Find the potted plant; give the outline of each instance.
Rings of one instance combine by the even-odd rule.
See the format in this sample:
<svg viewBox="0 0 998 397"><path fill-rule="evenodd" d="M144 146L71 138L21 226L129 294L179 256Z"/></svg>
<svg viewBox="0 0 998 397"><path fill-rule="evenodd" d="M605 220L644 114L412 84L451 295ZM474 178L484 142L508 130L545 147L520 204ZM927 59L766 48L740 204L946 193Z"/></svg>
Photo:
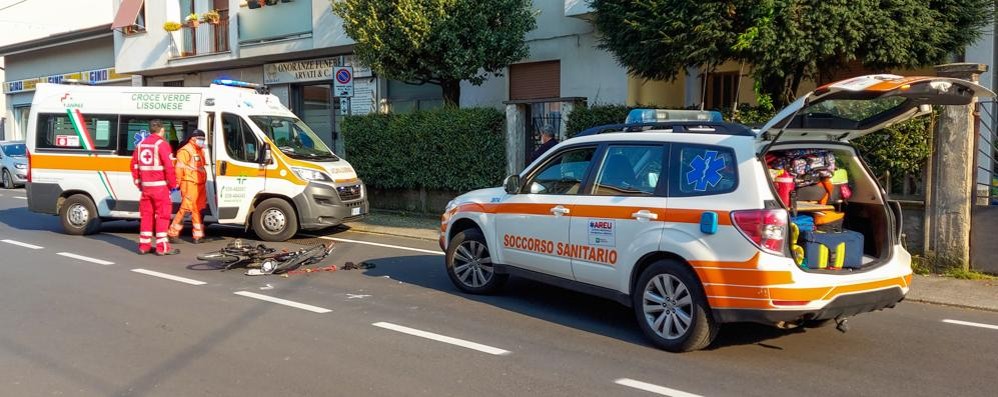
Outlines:
<svg viewBox="0 0 998 397"><path fill-rule="evenodd" d="M185 19L186 22L193 28L197 28L200 22L200 18L198 14L196 13L190 13Z"/></svg>
<svg viewBox="0 0 998 397"><path fill-rule="evenodd" d="M218 24L220 21L220 13L216 10L211 10L206 12L202 16L202 21L207 23L214 24Z"/></svg>
<svg viewBox="0 0 998 397"><path fill-rule="evenodd" d="M181 29L183 25L177 22L172 21L168 21L163 24L163 26L164 30L168 32L173 32L177 31Z"/></svg>

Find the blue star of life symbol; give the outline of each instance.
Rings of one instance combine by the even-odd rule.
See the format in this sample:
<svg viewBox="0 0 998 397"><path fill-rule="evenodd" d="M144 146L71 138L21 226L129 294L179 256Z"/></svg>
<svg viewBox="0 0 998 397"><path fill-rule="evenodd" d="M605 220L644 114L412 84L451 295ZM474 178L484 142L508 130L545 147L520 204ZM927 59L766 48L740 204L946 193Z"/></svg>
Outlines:
<svg viewBox="0 0 998 397"><path fill-rule="evenodd" d="M148 131L144 130L139 130L141 131L136 132L133 137L135 147L136 146L137 146L149 135Z"/></svg>
<svg viewBox="0 0 998 397"><path fill-rule="evenodd" d="M707 150L703 156L699 155L694 158L690 164L691 170L686 173L686 183L694 186L694 190L699 191L706 191L708 186L712 187L717 185L723 178L721 171L725 166L725 162L724 158L719 158L717 151Z"/></svg>

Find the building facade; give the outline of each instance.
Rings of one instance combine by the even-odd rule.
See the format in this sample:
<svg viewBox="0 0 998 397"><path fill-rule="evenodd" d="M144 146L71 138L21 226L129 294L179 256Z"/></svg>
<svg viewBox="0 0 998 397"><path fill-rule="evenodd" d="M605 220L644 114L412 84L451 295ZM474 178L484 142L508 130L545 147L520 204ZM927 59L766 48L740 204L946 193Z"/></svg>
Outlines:
<svg viewBox="0 0 998 397"><path fill-rule="evenodd" d="M113 39L110 29L110 23L53 35L0 47L0 53L5 59L5 79L3 86L5 104L4 139L11 140L24 140L30 107L34 94L35 85L39 83L58 83L69 79L97 85L132 85L132 80L130 76L118 73L115 68Z"/></svg>

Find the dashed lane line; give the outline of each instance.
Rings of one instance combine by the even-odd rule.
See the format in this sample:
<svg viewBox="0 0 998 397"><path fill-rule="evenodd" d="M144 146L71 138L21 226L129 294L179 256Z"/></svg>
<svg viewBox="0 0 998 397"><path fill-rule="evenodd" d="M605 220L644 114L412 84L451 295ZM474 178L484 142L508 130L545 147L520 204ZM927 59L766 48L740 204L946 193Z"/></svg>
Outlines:
<svg viewBox="0 0 998 397"><path fill-rule="evenodd" d="M614 381L616 384L664 396L677 397L702 397L702 396L666 387L640 381L628 378L621 378Z"/></svg>
<svg viewBox="0 0 998 397"><path fill-rule="evenodd" d="M970 322L957 320L945 319L941 322L960 325L976 327L989 329L998 330L998 325L985 324L981 323Z"/></svg>
<svg viewBox="0 0 998 397"><path fill-rule="evenodd" d="M161 278L184 283L192 285L203 285L207 283L200 281L168 274L144 269L138 268L136 269L131 269L131 271L138 273Z"/></svg>
<svg viewBox="0 0 998 397"><path fill-rule="evenodd" d="M511 353L510 351L482 344L429 332L390 323L384 322L371 323L374 326L407 334L467 348L494 355L507 355Z"/></svg>
<svg viewBox="0 0 998 397"><path fill-rule="evenodd" d="M246 291L237 291L233 294L256 299L278 304L296 308L321 314L331 312L332 310L316 306L301 303L269 296Z"/></svg>
<svg viewBox="0 0 998 397"><path fill-rule="evenodd" d="M351 243L368 245L410 251L430 254L435 255L444 255L444 253L439 251L430 250L394 245L386 244L364 241L347 239L324 236L318 236L318 238L339 242Z"/></svg>
<svg viewBox="0 0 998 397"><path fill-rule="evenodd" d="M66 257L84 261L98 264L106 266L115 264L112 262L99 259L84 256L66 252L60 252L56 254Z"/></svg>
<svg viewBox="0 0 998 397"><path fill-rule="evenodd" d="M27 197L23 196L14 196L14 198L18 199L22 199L27 200Z"/></svg>
<svg viewBox="0 0 998 397"><path fill-rule="evenodd" d="M23 247L37 250L39 249L43 249L44 247L17 241L13 240L5 239L4 240L0 240L1 241L6 243Z"/></svg>

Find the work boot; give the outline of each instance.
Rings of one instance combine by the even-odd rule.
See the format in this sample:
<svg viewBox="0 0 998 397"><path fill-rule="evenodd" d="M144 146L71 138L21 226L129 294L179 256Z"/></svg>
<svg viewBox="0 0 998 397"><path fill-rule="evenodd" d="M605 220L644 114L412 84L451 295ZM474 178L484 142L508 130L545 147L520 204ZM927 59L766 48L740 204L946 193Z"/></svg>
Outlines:
<svg viewBox="0 0 998 397"><path fill-rule="evenodd" d="M176 255L180 253L180 249L173 248L168 251L160 252L155 253L157 256L161 256Z"/></svg>
<svg viewBox="0 0 998 397"><path fill-rule="evenodd" d="M203 239L193 239L192 242L194 244L199 244L203 243Z"/></svg>
<svg viewBox="0 0 998 397"><path fill-rule="evenodd" d="M145 255L150 253L152 252L151 248L150 250L140 250L142 249L138 250L138 254L141 255Z"/></svg>
<svg viewBox="0 0 998 397"><path fill-rule="evenodd" d="M180 242L179 236L175 237L174 236L170 236L169 238L168 236L168 242L169 240L170 244L176 244Z"/></svg>

